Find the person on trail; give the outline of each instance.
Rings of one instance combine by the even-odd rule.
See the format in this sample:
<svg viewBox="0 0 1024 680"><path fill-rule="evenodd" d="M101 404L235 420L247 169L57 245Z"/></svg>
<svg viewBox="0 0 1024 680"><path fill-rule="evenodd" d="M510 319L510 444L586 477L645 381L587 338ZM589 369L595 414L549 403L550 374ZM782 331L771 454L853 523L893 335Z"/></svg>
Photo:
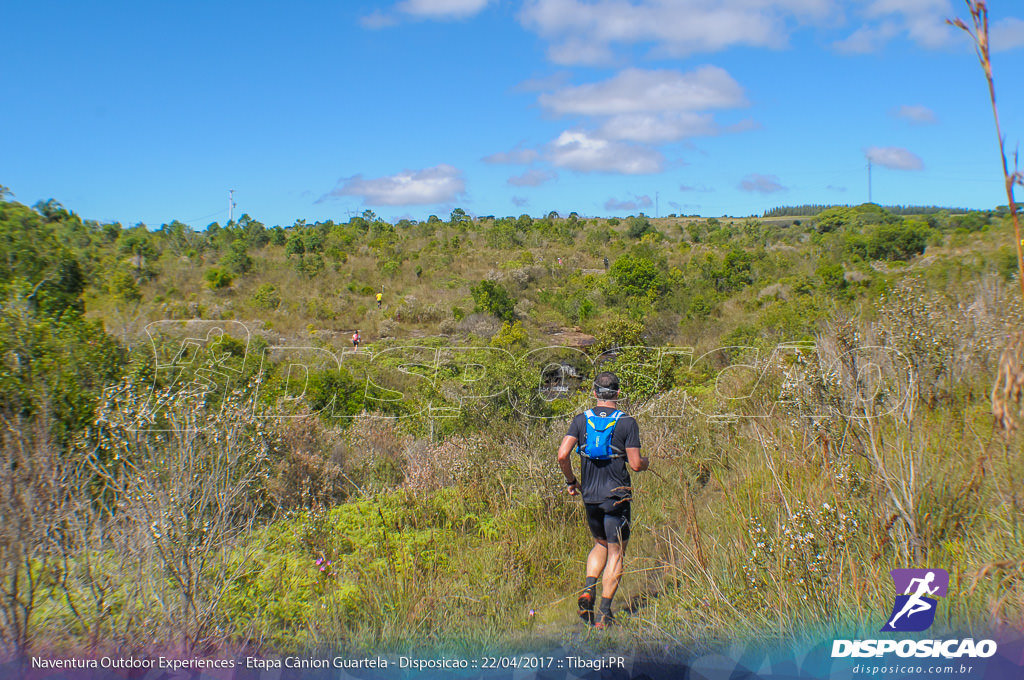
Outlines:
<svg viewBox="0 0 1024 680"><path fill-rule="evenodd" d="M630 534L632 487L629 473L648 470L650 460L640 454L639 428L634 418L618 410L619 380L613 372L602 372L595 378L593 395L597 401L595 407L574 417L557 453L557 460L566 480L568 495L582 495L587 521L594 543L587 560L585 585L578 599L578 614L586 623L603 628L614 622L611 604L622 577L624 556ZM573 472L571 455L574 447L580 455L580 479ZM599 609L595 616L596 585L599 578L602 582L602 595Z"/></svg>
<svg viewBox="0 0 1024 680"><path fill-rule="evenodd" d="M383 293L379 292L376 294L376 298L377 308L381 310L382 300L382 294Z"/></svg>
<svg viewBox="0 0 1024 680"><path fill-rule="evenodd" d="M358 352L358 347L361 342L361 337L358 329L352 336L352 340L354 351Z"/></svg>
<svg viewBox="0 0 1024 680"><path fill-rule="evenodd" d="M607 271L609 268L609 260L607 256L605 256L603 260L604 267Z"/></svg>

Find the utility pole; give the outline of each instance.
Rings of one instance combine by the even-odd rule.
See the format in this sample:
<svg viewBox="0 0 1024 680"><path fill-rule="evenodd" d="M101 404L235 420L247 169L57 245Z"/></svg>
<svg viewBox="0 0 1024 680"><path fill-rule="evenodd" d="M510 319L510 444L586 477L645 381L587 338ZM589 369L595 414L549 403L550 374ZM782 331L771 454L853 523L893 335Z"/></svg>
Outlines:
<svg viewBox="0 0 1024 680"><path fill-rule="evenodd" d="M228 222L229 224L233 222L233 209L236 204L233 199L233 195L235 190L231 189L233 190L229 190L229 218Z"/></svg>
<svg viewBox="0 0 1024 680"><path fill-rule="evenodd" d="M659 194L660 193L656 192L656 219L660 217L659 204Z"/></svg>

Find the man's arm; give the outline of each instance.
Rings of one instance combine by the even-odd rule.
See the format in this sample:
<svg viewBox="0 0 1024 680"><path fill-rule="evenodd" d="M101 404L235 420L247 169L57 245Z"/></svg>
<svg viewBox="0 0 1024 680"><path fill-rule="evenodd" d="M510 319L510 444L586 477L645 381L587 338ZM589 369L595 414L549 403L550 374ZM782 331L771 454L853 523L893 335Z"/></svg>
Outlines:
<svg viewBox="0 0 1024 680"><path fill-rule="evenodd" d="M649 467L649 458L641 455L639 447L626 447L626 454L630 469L635 472L639 472L647 470Z"/></svg>
<svg viewBox="0 0 1024 680"><path fill-rule="evenodd" d="M557 454L557 461L565 477L567 483L577 479L572 468L571 457L572 450L576 446L577 438L568 435L564 437ZM575 495L580 484L576 483L568 486L567 490L570 495Z"/></svg>

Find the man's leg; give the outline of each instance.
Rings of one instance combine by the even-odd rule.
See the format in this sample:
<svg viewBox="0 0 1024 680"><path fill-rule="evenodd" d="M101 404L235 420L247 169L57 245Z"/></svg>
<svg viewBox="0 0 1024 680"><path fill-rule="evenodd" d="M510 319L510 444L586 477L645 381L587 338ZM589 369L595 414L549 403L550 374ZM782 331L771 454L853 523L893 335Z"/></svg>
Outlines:
<svg viewBox="0 0 1024 680"><path fill-rule="evenodd" d="M620 583L623 571L624 555L628 541L622 541L618 543L607 543L607 558L602 581L602 599L608 598L609 602L614 596Z"/></svg>
<svg viewBox="0 0 1024 680"><path fill-rule="evenodd" d="M594 538L595 543L587 558L585 586L578 599L579 617L589 624L594 624L593 611L596 599L596 584L605 568L608 553L607 542L601 539Z"/></svg>
<svg viewBox="0 0 1024 680"><path fill-rule="evenodd" d="M588 556L586 571L586 576L600 579L603 573L606 569L606 565L609 555L609 545L607 541L594 538L595 544Z"/></svg>
<svg viewBox="0 0 1024 680"><path fill-rule="evenodd" d="M624 557L630 534L630 509L627 504L619 514L605 515L605 535L610 539L607 543L607 558L602 581L602 599L596 625L602 626L607 625L613 621L611 606L612 601L622 578L624 567Z"/></svg>

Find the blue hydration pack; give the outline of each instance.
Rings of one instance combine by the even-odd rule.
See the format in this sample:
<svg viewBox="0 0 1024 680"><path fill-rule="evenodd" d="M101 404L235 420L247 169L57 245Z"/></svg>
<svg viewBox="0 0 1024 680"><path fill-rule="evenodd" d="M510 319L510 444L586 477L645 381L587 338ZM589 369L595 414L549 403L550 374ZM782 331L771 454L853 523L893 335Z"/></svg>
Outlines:
<svg viewBox="0 0 1024 680"><path fill-rule="evenodd" d="M619 418L624 414L616 409L607 417L599 417L592 409L585 412L587 425L586 438L583 447L578 446L578 450L581 455L596 460L605 460L623 456L612 451L611 442L615 426Z"/></svg>

